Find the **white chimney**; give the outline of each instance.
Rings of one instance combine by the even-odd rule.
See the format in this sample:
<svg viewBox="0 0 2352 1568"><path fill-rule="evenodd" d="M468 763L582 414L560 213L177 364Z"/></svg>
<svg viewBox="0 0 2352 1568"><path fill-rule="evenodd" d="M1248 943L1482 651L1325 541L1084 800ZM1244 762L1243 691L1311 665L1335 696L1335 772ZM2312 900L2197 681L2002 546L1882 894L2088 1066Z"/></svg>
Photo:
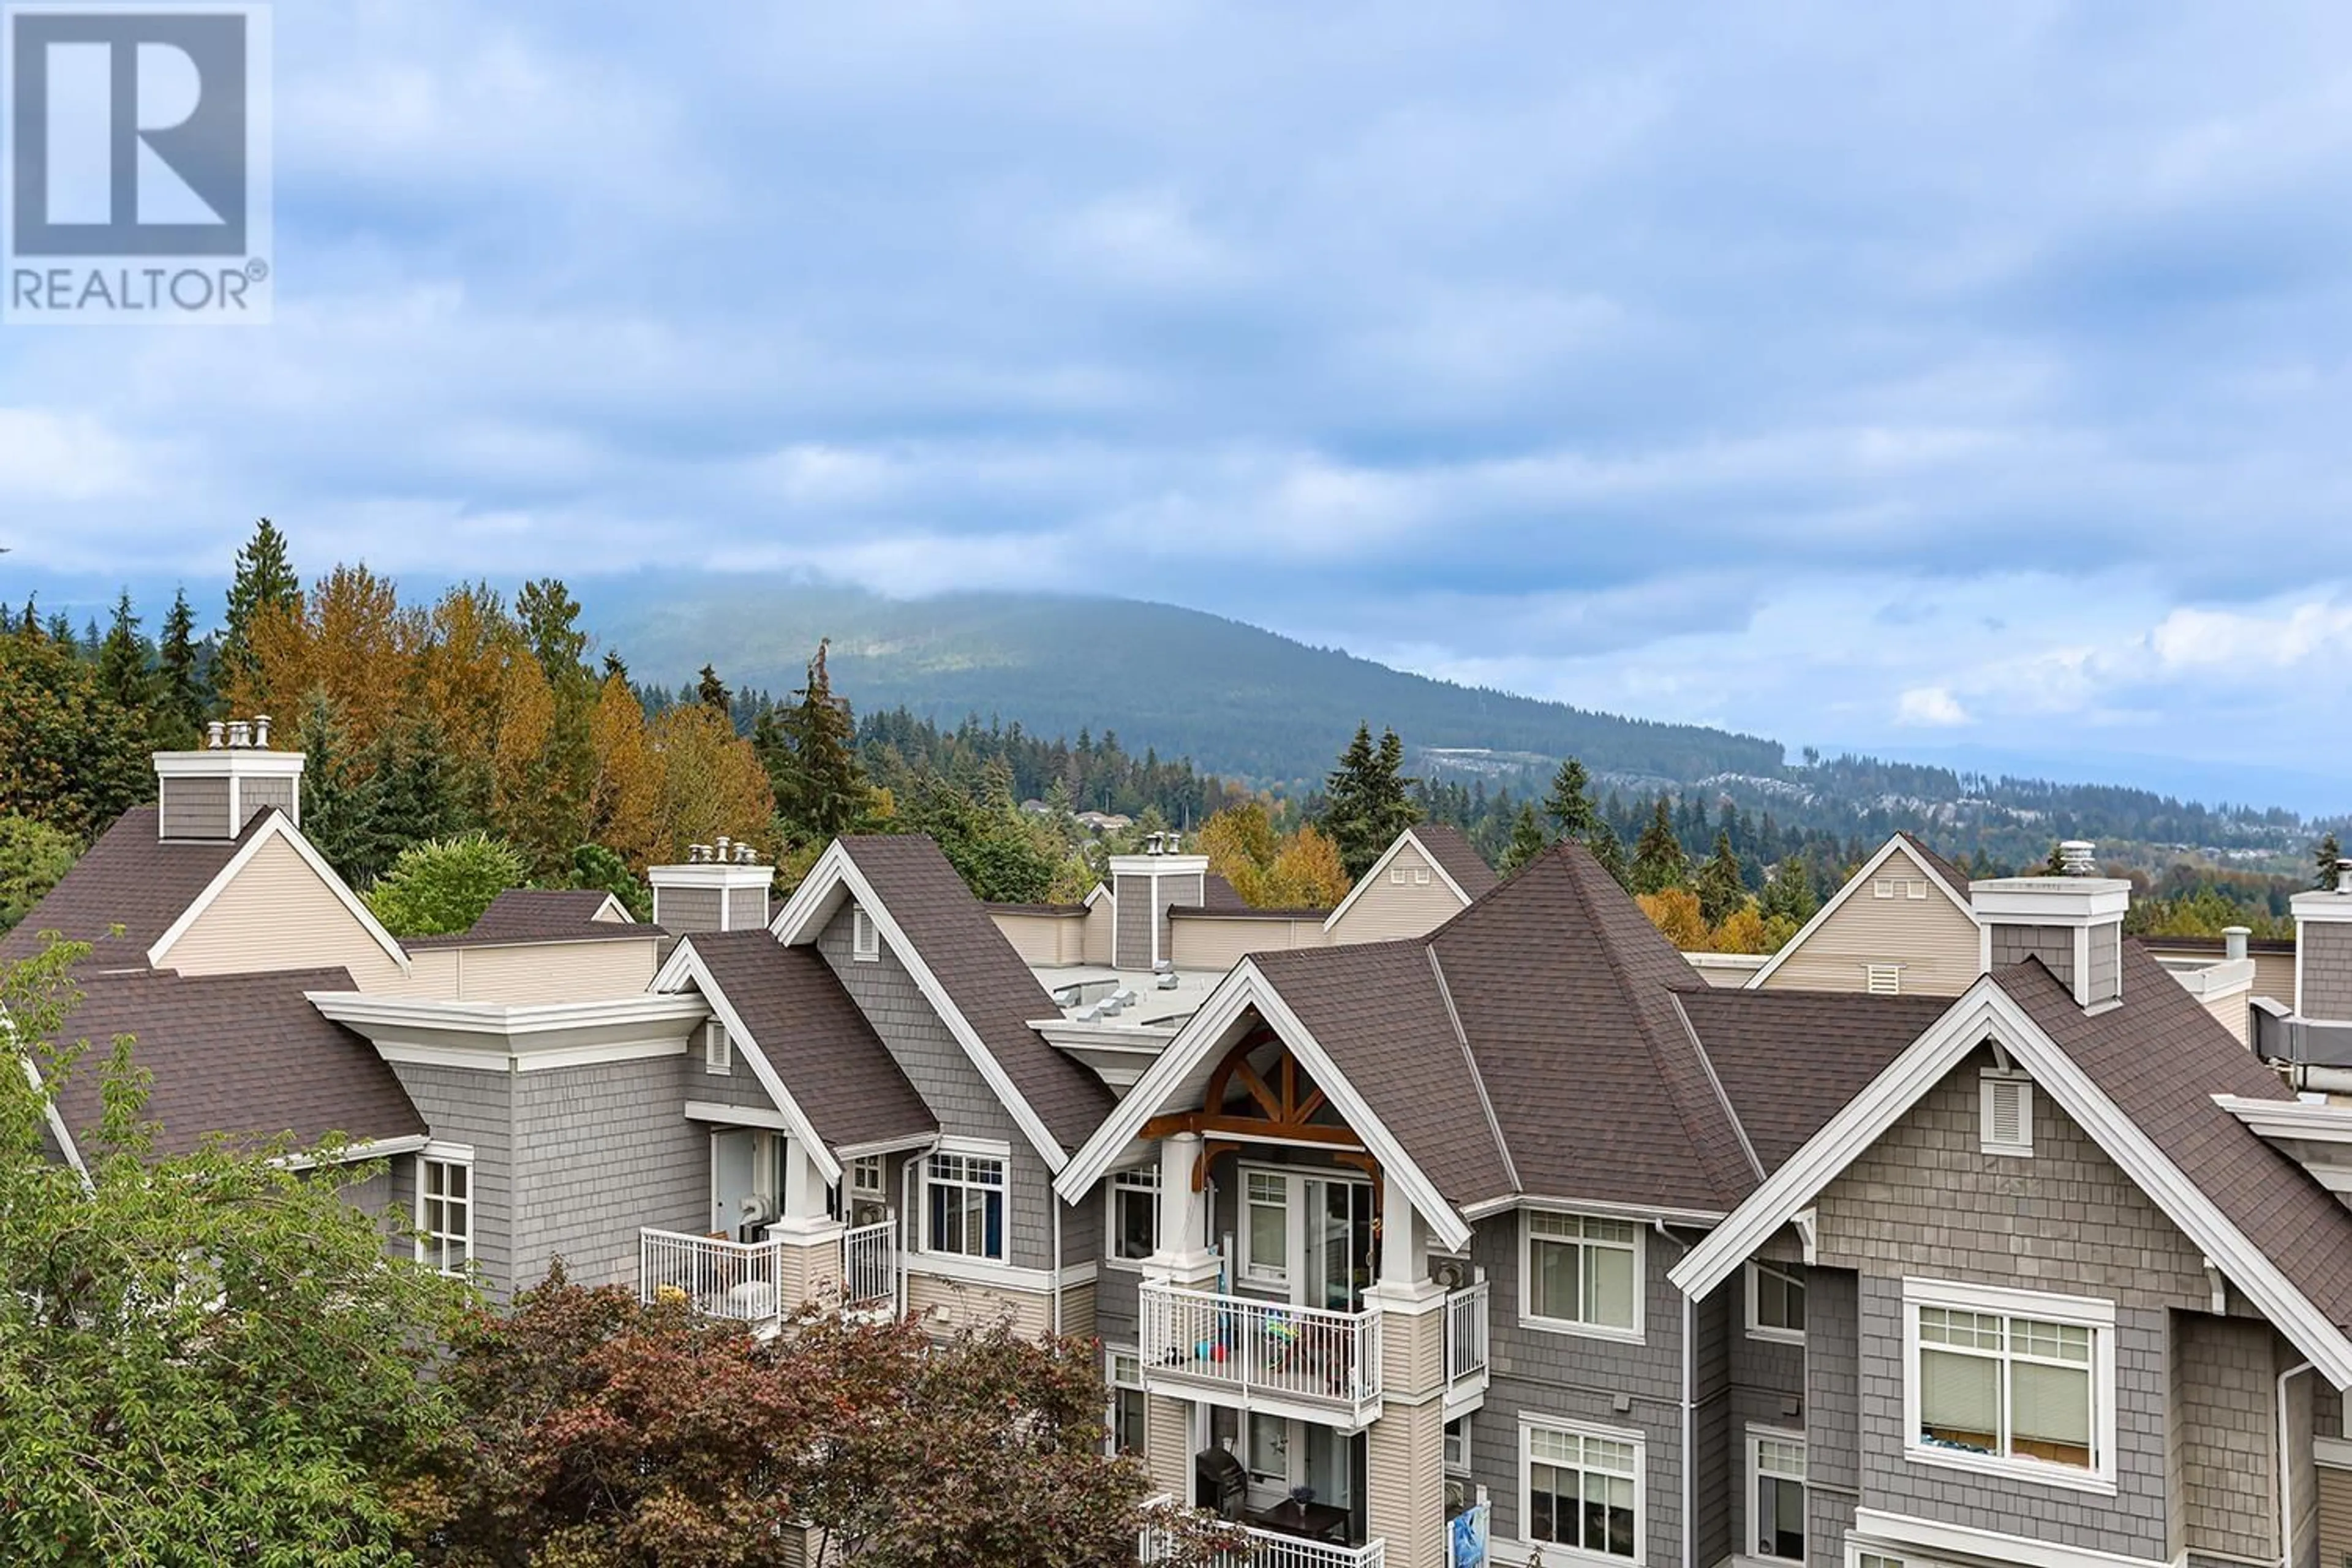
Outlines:
<svg viewBox="0 0 2352 1568"><path fill-rule="evenodd" d="M2352 859L2338 860L2336 889L2299 892L2291 900L2296 936L2296 1017L2331 1022L2352 1022Z"/></svg>
<svg viewBox="0 0 2352 1568"><path fill-rule="evenodd" d="M209 721L202 749L155 752L151 759L158 780L158 831L163 840L222 840L236 837L258 812L274 806L299 826L303 752L268 750L268 718L251 721Z"/></svg>
<svg viewBox="0 0 2352 1568"><path fill-rule="evenodd" d="M691 844L686 863L649 867L647 876L653 895L653 921L674 934L757 929L767 925L774 868L760 858L752 844L720 837L715 845Z"/></svg>
<svg viewBox="0 0 2352 1568"><path fill-rule="evenodd" d="M1980 931L1980 963L1986 972L2038 958L2086 1008L2116 1002L2121 994L2121 940L2131 889L2128 880L2071 873L2063 877L2020 877L1972 881L1969 900ZM2062 847L2062 858L2070 858L2070 845Z"/></svg>

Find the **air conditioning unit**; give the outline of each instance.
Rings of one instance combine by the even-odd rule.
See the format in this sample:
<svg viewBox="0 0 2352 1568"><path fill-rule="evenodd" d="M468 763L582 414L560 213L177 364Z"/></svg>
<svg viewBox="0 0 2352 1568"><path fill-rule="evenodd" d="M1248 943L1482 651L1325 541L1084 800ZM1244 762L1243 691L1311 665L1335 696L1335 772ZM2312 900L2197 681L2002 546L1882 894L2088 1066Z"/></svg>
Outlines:
<svg viewBox="0 0 2352 1568"><path fill-rule="evenodd" d="M1460 1290L1470 1282L1471 1266L1466 1259L1453 1258L1440 1258L1430 1260L1430 1279L1449 1291Z"/></svg>
<svg viewBox="0 0 2352 1568"><path fill-rule="evenodd" d="M853 1228L860 1228L883 1222L887 1216L887 1206L881 1200L868 1198L853 1201L850 1210L850 1223Z"/></svg>

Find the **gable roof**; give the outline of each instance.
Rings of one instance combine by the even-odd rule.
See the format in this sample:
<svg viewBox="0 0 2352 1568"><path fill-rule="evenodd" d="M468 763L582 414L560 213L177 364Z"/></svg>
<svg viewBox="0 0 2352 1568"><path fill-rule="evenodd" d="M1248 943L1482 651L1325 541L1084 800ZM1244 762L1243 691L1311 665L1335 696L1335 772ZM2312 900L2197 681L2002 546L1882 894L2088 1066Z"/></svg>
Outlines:
<svg viewBox="0 0 2352 1568"><path fill-rule="evenodd" d="M1445 824L1423 822L1407 830L1424 853L1452 879L1466 899L1475 900L1497 886L1500 879L1459 828Z"/></svg>
<svg viewBox="0 0 2352 1568"><path fill-rule="evenodd" d="M1972 923L1976 918L1971 901L1969 879L1911 834L1899 831L1891 837L1799 931L1796 934L1743 983L1748 989L1759 989L1867 884L1889 858L1899 851L1929 873L1930 880Z"/></svg>
<svg viewBox="0 0 2352 1568"><path fill-rule="evenodd" d="M667 933L658 926L635 921L612 893L600 889L508 889L499 892L469 929L464 932L404 939L404 945L411 949L447 946L514 945L542 942L612 940L656 940Z"/></svg>
<svg viewBox="0 0 2352 1568"><path fill-rule="evenodd" d="M1050 1168L1057 1172L1094 1131L1114 1100L1110 1090L1091 1070L1049 1044L1029 1024L1059 1016L1059 1010L992 919L930 838L919 836L839 837L822 857L770 926L779 941L808 943L845 889L858 896L884 936Z"/></svg>
<svg viewBox="0 0 2352 1568"><path fill-rule="evenodd" d="M820 1141L834 1151L937 1131L937 1120L823 957L814 948L784 946L762 927L724 933L696 933L684 939L751 1043L784 1083Z"/></svg>
<svg viewBox="0 0 2352 1568"><path fill-rule="evenodd" d="M92 844L63 878L0 942L0 961L17 961L40 950L40 933L54 930L68 940L90 943L92 951L81 966L85 971L146 970L148 950L204 895L243 847L259 835L274 810L257 813L235 840L163 840L158 837L158 806L147 805L129 808ZM120 937L108 934L116 923L124 928Z"/></svg>
<svg viewBox="0 0 2352 1568"><path fill-rule="evenodd" d="M162 1125L154 1146L161 1154L186 1153L214 1132L260 1140L289 1133L305 1146L333 1131L362 1142L423 1136L429 1131L390 1068L362 1037L326 1019L305 998L306 992L354 990L349 972L339 968L194 977L147 971L80 974L83 999L64 1025L64 1038L89 1040L90 1048L58 1089L58 1111L84 1151L100 1119L100 1072L113 1037L133 1036L133 1063L153 1075L145 1115Z"/></svg>

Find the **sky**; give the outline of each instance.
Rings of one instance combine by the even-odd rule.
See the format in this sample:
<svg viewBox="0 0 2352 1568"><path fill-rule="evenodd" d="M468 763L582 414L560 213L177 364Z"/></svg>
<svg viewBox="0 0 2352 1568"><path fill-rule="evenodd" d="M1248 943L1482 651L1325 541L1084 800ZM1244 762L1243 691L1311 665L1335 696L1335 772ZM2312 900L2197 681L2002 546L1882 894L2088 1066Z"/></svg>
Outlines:
<svg viewBox="0 0 2352 1568"><path fill-rule="evenodd" d="M1413 669L1601 708L1889 753L2135 759L2221 781L2248 759L2332 782L2352 763L2352 475L2345 471L2352 346L2352 6L2312 5L1234 6L1167 3L609 5L303 0L275 12L276 322L263 329L0 328L0 592L76 604L177 578L213 593L257 514L285 526L306 569L355 558L412 580L562 574L585 589L647 566L816 574L903 595L992 586L1135 594L1223 613Z"/></svg>

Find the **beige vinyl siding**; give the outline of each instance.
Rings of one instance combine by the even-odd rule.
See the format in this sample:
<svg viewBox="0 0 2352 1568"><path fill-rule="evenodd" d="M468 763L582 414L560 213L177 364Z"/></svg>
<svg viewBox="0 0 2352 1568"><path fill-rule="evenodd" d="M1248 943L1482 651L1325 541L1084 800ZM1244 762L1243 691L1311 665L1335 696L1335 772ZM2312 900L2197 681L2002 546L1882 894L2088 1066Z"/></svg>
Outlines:
<svg viewBox="0 0 2352 1568"><path fill-rule="evenodd" d="M1222 918L1205 915L1184 915L1171 920L1171 958L1178 970L1230 971L1246 953L1326 945L1328 940L1319 920L1284 921Z"/></svg>
<svg viewBox="0 0 2352 1568"><path fill-rule="evenodd" d="M406 990L405 973L322 879L285 838L272 837L265 841L217 897L163 956L162 967L190 974L210 974L341 965L348 970L361 990L380 992Z"/></svg>
<svg viewBox="0 0 2352 1568"><path fill-rule="evenodd" d="M635 995L645 992L656 971L656 938L642 941L611 940L482 947L427 948L413 955L412 994L439 1000L517 1005L599 1000Z"/></svg>
<svg viewBox="0 0 2352 1568"><path fill-rule="evenodd" d="M1797 948L1763 984L1765 988L1856 992L1867 989L1867 964L1899 963L1903 993L1957 996L1978 978L1980 961L1979 928L1933 881L1927 872L1899 848ZM1930 882L1925 899L1907 898L1900 888L1892 899L1876 898L1872 882Z"/></svg>
<svg viewBox="0 0 2352 1568"><path fill-rule="evenodd" d="M2319 1560L2323 1565L2339 1563L2352 1554L2352 1471L2321 1465L2315 1468L2318 1500Z"/></svg>
<svg viewBox="0 0 2352 1568"><path fill-rule="evenodd" d="M1068 1287L1062 1291L1062 1333L1066 1337L1082 1340L1091 1340L1097 1336L1096 1287L1092 1280Z"/></svg>
<svg viewBox="0 0 2352 1568"><path fill-rule="evenodd" d="M2252 994L2269 997L2291 1007L2294 1005L2295 957L2294 952L2265 952L2251 954L2255 969Z"/></svg>
<svg viewBox="0 0 2352 1568"><path fill-rule="evenodd" d="M1442 874L1411 842L1400 847L1385 867L1375 868L1360 898L1330 929L1329 939L1335 945L1425 936L1465 906ZM1391 879L1400 868L1405 876L1402 886Z"/></svg>
<svg viewBox="0 0 2352 1568"><path fill-rule="evenodd" d="M908 1310L924 1328L939 1332L987 1329L1000 1321L1009 1321L1015 1332L1026 1337L1043 1337L1051 1331L1050 1299L1046 1293L968 1283L922 1272L919 1258L908 1277ZM944 1309L944 1318L933 1315L936 1309Z"/></svg>
<svg viewBox="0 0 2352 1568"><path fill-rule="evenodd" d="M1108 965L1111 962L1115 915L1113 900L1107 895L1092 902L1083 923L1080 961L1086 963Z"/></svg>
<svg viewBox="0 0 2352 1568"><path fill-rule="evenodd" d="M2206 1010L2227 1028L2243 1044L2251 1044L2251 1029L2248 992L2242 990L2226 995L2211 997L2203 1000Z"/></svg>
<svg viewBox="0 0 2352 1568"><path fill-rule="evenodd" d="M1083 961L1086 921L1066 916L998 910L990 911L993 921L1025 963L1034 966L1054 966L1076 964Z"/></svg>

